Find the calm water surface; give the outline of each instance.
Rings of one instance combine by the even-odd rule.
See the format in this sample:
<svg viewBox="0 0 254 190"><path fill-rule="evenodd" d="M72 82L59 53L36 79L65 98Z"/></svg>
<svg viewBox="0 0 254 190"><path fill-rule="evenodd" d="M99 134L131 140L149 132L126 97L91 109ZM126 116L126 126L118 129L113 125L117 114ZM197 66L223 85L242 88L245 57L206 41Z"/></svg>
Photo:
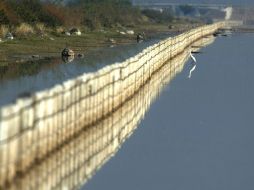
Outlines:
<svg viewBox="0 0 254 190"><path fill-rule="evenodd" d="M123 62L125 60L139 53L145 48L154 44L161 40L177 34L168 33L155 36L148 39L142 43L136 44L136 43L128 45L122 45L110 48L101 48L85 53L84 58L77 58L69 63L64 63L60 57L52 60L31 61L26 63L11 64L7 66L0 66L0 106L1 106L15 102L15 99L21 95L24 94L32 93L50 88L67 80L75 78L85 73L95 72L96 71L107 65Z"/></svg>
<svg viewBox="0 0 254 190"><path fill-rule="evenodd" d="M214 44L202 50L202 54L195 55L198 61L196 70L192 74L192 78L188 79L190 63L187 64L183 72L176 77L174 81L167 86L159 98L153 105L138 129L119 151L88 183L82 190L118 189L125 190L152 190L156 189L189 190L237 190L242 189L253 190L254 184L254 154L253 150L254 144L254 116L254 78L253 74L254 68L253 62L254 58L254 35L245 35L237 34L232 37L218 38Z"/></svg>

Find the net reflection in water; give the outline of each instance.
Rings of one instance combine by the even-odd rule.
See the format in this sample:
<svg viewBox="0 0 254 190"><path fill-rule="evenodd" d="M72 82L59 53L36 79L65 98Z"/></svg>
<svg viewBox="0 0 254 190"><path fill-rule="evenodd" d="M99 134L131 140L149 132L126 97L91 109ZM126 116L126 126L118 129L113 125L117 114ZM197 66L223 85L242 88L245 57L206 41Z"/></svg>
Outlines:
<svg viewBox="0 0 254 190"><path fill-rule="evenodd" d="M23 172L18 174L11 182L5 185L5 189L78 189L109 159L114 155L124 142L135 130L149 108L154 99L158 96L164 85L168 84L174 77L177 73L181 72L185 63L189 57L189 49L187 49L169 61L168 61L153 73L149 79L134 92L134 94L124 101L119 100L120 104L116 106L109 104L114 104L114 101L108 104L109 114L104 115L103 105L98 108L96 112L101 112L102 117L96 118L86 127L80 126L79 132L72 135L68 138L63 137L64 132L60 130L49 128L53 134L51 139L45 138L45 143L50 147L52 142L59 142L59 146L51 151L44 154ZM110 97L110 91L108 95L102 94L102 99L91 99L90 104L85 106L88 108L98 106L105 103L103 100ZM197 49L214 41L213 38L203 38L192 45ZM6 155L1 156L2 161L4 160L11 159L12 152L17 150L9 150ZM2 149L8 142L3 141L0 145ZM41 147L36 146L32 148L36 155L36 149ZM17 143L20 141L15 141L15 135L11 141ZM63 142L59 138L68 139ZM36 142L36 136L31 140ZM91 95L93 94L92 89L89 89ZM67 120L72 120L72 118L64 118ZM91 116L86 115L84 119ZM98 115L95 112L90 114ZM121 95L117 97L121 100ZM73 110L73 115L75 115L75 110ZM42 124L47 125L47 123Z"/></svg>

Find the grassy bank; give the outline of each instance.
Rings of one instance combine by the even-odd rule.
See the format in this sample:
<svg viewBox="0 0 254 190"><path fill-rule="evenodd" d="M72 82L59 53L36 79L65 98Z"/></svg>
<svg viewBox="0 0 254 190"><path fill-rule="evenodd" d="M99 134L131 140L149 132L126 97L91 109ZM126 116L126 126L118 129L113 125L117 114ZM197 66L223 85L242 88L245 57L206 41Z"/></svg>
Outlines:
<svg viewBox="0 0 254 190"><path fill-rule="evenodd" d="M126 0L80 0L72 1L68 4L54 3L51 1L27 0L0 0L0 38L2 39L0 49L0 65L4 65L15 62L22 62L35 58L56 57L60 56L62 50L66 47L73 49L76 54L84 54L88 51L100 47L106 47L114 45L136 43L136 35L141 32L145 32L148 37L158 33L182 31L201 23L187 20L174 18L170 11L161 12L153 10L141 10L131 5L130 1ZM70 28L77 28L81 31L82 35L69 35ZM8 32L12 34L15 39L7 39Z"/></svg>
<svg viewBox="0 0 254 190"><path fill-rule="evenodd" d="M117 29L107 29L92 31L86 31L81 33L83 34L79 36L75 35L68 36L64 34L52 33L47 33L43 35L31 35L23 37L18 37L11 40L7 40L1 43L0 50L0 65L4 65L13 62L23 62L27 60L33 59L33 57L38 57L42 58L47 57L56 57L60 56L62 50L66 47L73 49L76 54L84 54L88 51L95 49L99 47L107 47L119 45L124 44L136 43L136 34L141 32L145 32L148 38L159 33L180 32L188 29L194 26L196 26L189 23L173 24L173 28L169 29L167 24L162 24L148 23L123 30ZM134 31L134 34L122 34L119 32L124 32L127 31Z"/></svg>

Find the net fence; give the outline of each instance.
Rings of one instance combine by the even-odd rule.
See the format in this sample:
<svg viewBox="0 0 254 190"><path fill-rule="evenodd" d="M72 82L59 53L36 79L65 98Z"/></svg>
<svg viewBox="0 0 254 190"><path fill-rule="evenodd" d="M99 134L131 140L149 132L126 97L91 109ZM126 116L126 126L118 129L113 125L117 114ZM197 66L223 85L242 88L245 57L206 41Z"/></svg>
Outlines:
<svg viewBox="0 0 254 190"><path fill-rule="evenodd" d="M86 74L65 82L54 87L25 97L18 98L14 104L0 108L0 189L61 189L65 187L69 189L75 189L85 182L107 160L116 152L124 141L135 129L151 103L161 89L161 84L165 81L169 81L182 68L183 64L189 56L189 48L191 44L202 41L200 46L205 43L203 37L215 32L218 28L222 27L223 23L216 24L200 27L172 38L167 39L145 49L137 55L121 63L117 63L106 67L94 73Z"/></svg>

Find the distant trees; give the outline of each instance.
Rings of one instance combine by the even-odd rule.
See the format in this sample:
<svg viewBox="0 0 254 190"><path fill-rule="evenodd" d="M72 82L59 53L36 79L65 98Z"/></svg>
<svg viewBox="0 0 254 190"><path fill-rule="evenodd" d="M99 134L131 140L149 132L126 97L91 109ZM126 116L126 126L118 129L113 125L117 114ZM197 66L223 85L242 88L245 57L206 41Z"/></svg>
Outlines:
<svg viewBox="0 0 254 190"><path fill-rule="evenodd" d="M0 10L1 14L0 18L1 20L0 24L17 24L18 22L18 18L16 14L13 10L11 6L10 5L7 0L0 0Z"/></svg>
<svg viewBox="0 0 254 190"><path fill-rule="evenodd" d="M42 22L48 25L53 26L54 26L61 23L55 18L52 15L44 9L45 4L43 4L38 0L2 0L1 5L6 8L2 10L3 12L2 14L6 15L9 22L8 24L15 25L17 25L23 22L30 23L28 24L33 24L38 22Z"/></svg>
<svg viewBox="0 0 254 190"><path fill-rule="evenodd" d="M47 26L53 27L62 26L68 27L73 26L85 26L91 29L96 29L102 27L127 26L131 26L143 22L144 15L155 22L166 22L172 20L172 15L170 11L159 12L154 10L145 10L141 12L138 8L133 7L130 0L80 0L70 1L66 4L64 0L0 0L0 24L9 25L19 25L22 23L27 23L31 25L36 25L36 23L42 23Z"/></svg>
<svg viewBox="0 0 254 190"><path fill-rule="evenodd" d="M77 6L73 7L69 7L57 4L47 3L45 3L41 6L43 7L43 11L47 13L48 17L46 17L40 21L49 24L47 25L56 26L68 26L66 27L75 26L80 26L83 24L84 16L82 8L81 8Z"/></svg>
<svg viewBox="0 0 254 190"><path fill-rule="evenodd" d="M43 1L39 0L0 0L0 24L14 24L16 25L25 22L30 24L34 24L38 22L43 23L49 26L57 26L61 25L65 26L76 25L85 25L90 28L94 29L100 27L111 27L118 23L125 25L131 22L137 22L141 17L140 11L131 5L131 1L127 0L81 0L71 1L65 6L62 0L57 0L51 1L47 0Z"/></svg>
<svg viewBox="0 0 254 190"><path fill-rule="evenodd" d="M85 8L83 8L84 12L84 20L85 24L91 28L106 27L112 27L117 24L126 25L137 23L138 23L139 19L141 19L141 14L139 10L133 7L132 6L130 1L128 0L80 0L80 4Z"/></svg>
<svg viewBox="0 0 254 190"><path fill-rule="evenodd" d="M0 10L0 24L4 24L5 25L9 24L10 21L9 20L4 11L5 10Z"/></svg>
<svg viewBox="0 0 254 190"><path fill-rule="evenodd" d="M173 17L173 16L170 9L166 9L161 11L159 10L150 9L146 9L141 12L150 19L154 21L155 22L159 23L163 23L172 21Z"/></svg>
<svg viewBox="0 0 254 190"><path fill-rule="evenodd" d="M196 8L190 5L180 5L179 8L184 14L185 15L189 15L194 14L196 10L194 9Z"/></svg>

